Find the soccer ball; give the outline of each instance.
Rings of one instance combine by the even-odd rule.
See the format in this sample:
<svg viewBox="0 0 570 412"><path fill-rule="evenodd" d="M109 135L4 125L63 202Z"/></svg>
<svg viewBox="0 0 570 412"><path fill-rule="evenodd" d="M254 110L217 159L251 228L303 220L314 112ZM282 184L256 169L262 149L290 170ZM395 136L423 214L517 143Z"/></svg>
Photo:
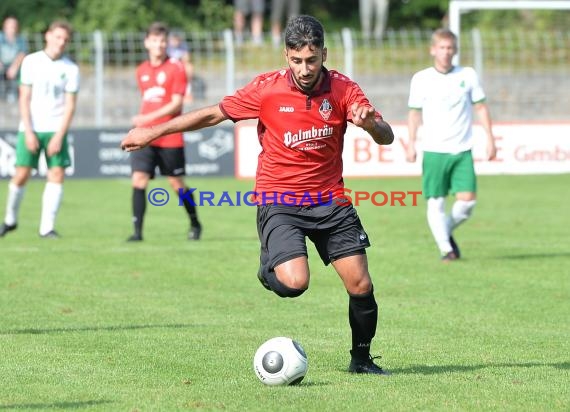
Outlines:
<svg viewBox="0 0 570 412"><path fill-rule="evenodd" d="M257 376L264 384L273 386L278 385L294 385L300 383L306 374L308 368L307 357L304 350L301 345L290 338L286 337L275 337L264 342L257 350L255 354L253 364L254 370Z"/></svg>

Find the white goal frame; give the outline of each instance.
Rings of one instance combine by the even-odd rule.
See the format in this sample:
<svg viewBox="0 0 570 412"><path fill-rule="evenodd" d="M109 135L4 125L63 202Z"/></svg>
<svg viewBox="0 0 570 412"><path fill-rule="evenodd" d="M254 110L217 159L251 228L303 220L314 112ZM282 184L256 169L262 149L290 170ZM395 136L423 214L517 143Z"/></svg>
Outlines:
<svg viewBox="0 0 570 412"><path fill-rule="evenodd" d="M526 9L557 10L570 10L570 1L566 0L451 0L449 4L449 27L452 32L456 34L459 43L460 38L461 18L461 14L473 10L520 10ZM459 49L454 58L454 64L459 64L460 56Z"/></svg>

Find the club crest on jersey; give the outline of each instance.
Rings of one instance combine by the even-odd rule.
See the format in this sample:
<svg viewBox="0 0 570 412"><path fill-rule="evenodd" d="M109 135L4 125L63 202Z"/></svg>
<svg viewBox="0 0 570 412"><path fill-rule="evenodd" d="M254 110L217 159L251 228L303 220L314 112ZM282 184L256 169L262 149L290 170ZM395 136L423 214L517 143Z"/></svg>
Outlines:
<svg viewBox="0 0 570 412"><path fill-rule="evenodd" d="M157 74L156 79L157 84L161 85L165 82L166 78L166 73L163 71L161 71Z"/></svg>
<svg viewBox="0 0 570 412"><path fill-rule="evenodd" d="M328 120L332 112L332 107L328 100L325 98L322 102L319 108L319 112L324 120Z"/></svg>

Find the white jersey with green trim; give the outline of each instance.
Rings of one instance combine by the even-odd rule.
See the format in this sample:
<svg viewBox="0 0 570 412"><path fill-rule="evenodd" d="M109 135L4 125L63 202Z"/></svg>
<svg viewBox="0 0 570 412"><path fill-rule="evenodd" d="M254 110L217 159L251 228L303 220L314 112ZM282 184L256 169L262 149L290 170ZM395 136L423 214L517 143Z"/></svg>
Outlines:
<svg viewBox="0 0 570 412"><path fill-rule="evenodd" d="M422 110L422 115L421 146L424 151L444 153L458 153L472 149L472 137L473 103L484 101L486 96L481 86L476 71L470 67L456 66L446 73L442 73L432 67L419 71L412 77L408 105L410 109Z"/></svg>
<svg viewBox="0 0 570 412"><path fill-rule="evenodd" d="M53 60L42 50L28 55L22 60L20 79L20 84L31 86L31 101L30 106L32 127L35 132L56 132L61 126L64 112L65 98L65 93L77 93L79 89L79 67L66 56ZM24 131L23 123L20 121L19 130Z"/></svg>

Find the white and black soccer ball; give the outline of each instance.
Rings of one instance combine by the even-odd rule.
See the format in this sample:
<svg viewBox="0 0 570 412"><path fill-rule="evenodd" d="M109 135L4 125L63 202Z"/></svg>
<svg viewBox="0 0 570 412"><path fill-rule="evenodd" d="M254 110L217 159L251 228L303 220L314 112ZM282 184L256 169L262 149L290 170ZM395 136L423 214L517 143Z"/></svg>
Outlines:
<svg viewBox="0 0 570 412"><path fill-rule="evenodd" d="M261 345L257 350L254 357L253 365L256 375L264 384L273 386L278 385L294 385L300 383L306 375L308 367L307 357L304 350L299 343L287 337L276 337L268 340Z"/></svg>

